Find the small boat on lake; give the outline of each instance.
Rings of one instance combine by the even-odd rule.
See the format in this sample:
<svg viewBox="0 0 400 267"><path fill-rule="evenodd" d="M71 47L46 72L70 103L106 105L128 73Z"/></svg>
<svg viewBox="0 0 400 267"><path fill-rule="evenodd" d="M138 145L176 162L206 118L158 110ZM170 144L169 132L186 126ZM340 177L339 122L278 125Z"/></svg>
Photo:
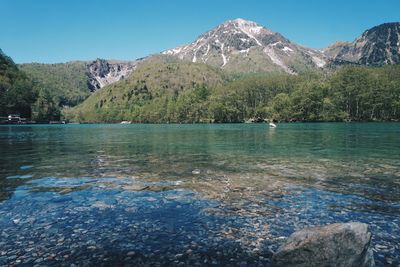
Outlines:
<svg viewBox="0 0 400 267"><path fill-rule="evenodd" d="M121 121L120 124L131 124L131 121Z"/></svg>
<svg viewBox="0 0 400 267"><path fill-rule="evenodd" d="M278 126L272 122L269 123L270 128L275 128Z"/></svg>

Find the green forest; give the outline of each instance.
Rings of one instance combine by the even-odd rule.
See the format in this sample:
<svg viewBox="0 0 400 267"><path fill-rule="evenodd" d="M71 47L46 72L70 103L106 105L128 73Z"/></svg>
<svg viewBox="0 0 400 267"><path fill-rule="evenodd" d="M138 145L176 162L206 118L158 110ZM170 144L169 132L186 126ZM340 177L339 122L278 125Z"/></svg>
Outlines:
<svg viewBox="0 0 400 267"><path fill-rule="evenodd" d="M208 73L203 78L198 77L191 83L174 83L170 80L182 78L182 71L174 71L175 65L168 64L163 67L158 67L156 73L165 72L162 86L154 83L154 70L137 74L126 81L97 92L81 105L73 109L65 110L65 116L73 121L86 122L117 122L124 120L141 123L194 123L207 122L226 123L269 120L280 121L308 121L312 122L325 121L400 121L400 66L396 65L372 68L356 66L343 67L336 71L328 73L311 73L299 75L277 74L256 74L232 77L221 77L217 70L207 69ZM188 75L193 75L200 70L192 70L194 64L189 64L183 68Z"/></svg>
<svg viewBox="0 0 400 267"><path fill-rule="evenodd" d="M59 120L61 115L61 106L54 91L52 86L47 87L31 76L23 71L13 62L11 58L7 56L0 50L0 117L5 117L9 114L18 114L22 117L28 119L39 121Z"/></svg>
<svg viewBox="0 0 400 267"><path fill-rule="evenodd" d="M34 82L24 73L19 70L10 57L6 56L0 49L0 116L5 116L11 113L18 113L22 116L28 118L32 117L32 110L34 103L37 99L37 95Z"/></svg>
<svg viewBox="0 0 400 267"><path fill-rule="evenodd" d="M86 64L85 62L76 61L72 62L55 64L42 64L36 63L26 64L22 64L18 66L20 70L24 72L38 83L39 87L47 89L53 98L55 103L61 107L68 106L74 106L82 102L90 95L90 91L88 88L88 80Z"/></svg>

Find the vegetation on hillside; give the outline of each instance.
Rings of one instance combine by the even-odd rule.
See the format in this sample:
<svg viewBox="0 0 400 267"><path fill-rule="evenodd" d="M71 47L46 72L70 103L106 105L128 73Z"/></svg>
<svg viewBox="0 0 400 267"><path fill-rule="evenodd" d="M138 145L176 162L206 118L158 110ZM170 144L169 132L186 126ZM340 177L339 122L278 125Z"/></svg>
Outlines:
<svg viewBox="0 0 400 267"><path fill-rule="evenodd" d="M90 94L88 87L88 80L86 62L72 62L57 64L42 64L36 63L19 65L19 68L36 81L39 87L46 90L50 94L54 101L59 107L70 106L74 106L84 101Z"/></svg>
<svg viewBox="0 0 400 267"><path fill-rule="evenodd" d="M250 119L264 119L282 121L378 121L400 120L400 65L372 68L352 66L344 67L333 73L310 73L296 76L284 74L256 74L228 79L219 71L203 64L183 63L161 63L142 66L128 79L105 88L94 94L81 105L74 109L67 110L65 114L69 119L82 122L117 122L123 120L129 120L135 122L150 122L159 123L163 122L182 123L213 122L243 122Z"/></svg>
<svg viewBox="0 0 400 267"><path fill-rule="evenodd" d="M89 93L87 85L87 77L85 74L86 69L84 63L77 62L62 64L26 64L17 66L13 61L0 50L0 117L4 117L10 114L18 114L22 117L40 121L55 120L60 119L61 109L64 106L76 105L88 97Z"/></svg>
<svg viewBox="0 0 400 267"><path fill-rule="evenodd" d="M53 65L37 64L22 65L20 70L16 64L0 51L0 116L18 112L23 117L39 120L58 120L61 115L61 109L66 119L82 122L116 122L127 120L135 122L156 123L238 122L242 122L252 119L258 120L295 121L400 121L400 65L394 65L374 68L357 66L348 66L340 68L332 73L312 72L299 75L290 75L282 73L267 73L240 75L228 75L221 70L204 64L185 62L164 57L152 57L138 67L131 76L95 92L81 104L72 109L68 107L78 104L89 95L85 65L79 62Z"/></svg>
<svg viewBox="0 0 400 267"><path fill-rule="evenodd" d="M197 122L202 120L208 116L207 112L208 106L206 106L209 97L214 88L222 85L225 81L224 74L216 68L204 64L200 64L184 62L165 62L158 60L150 60L146 64L142 64L131 76L126 79L106 87L96 92L81 105L73 109L64 109L65 115L68 119L86 122L117 122L123 120L131 120L137 122Z"/></svg>

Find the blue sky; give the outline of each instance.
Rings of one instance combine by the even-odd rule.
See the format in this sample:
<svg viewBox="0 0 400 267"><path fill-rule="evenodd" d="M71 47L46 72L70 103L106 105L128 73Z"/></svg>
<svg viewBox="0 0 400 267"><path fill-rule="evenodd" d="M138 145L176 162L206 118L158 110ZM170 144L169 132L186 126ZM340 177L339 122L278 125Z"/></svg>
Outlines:
<svg viewBox="0 0 400 267"><path fill-rule="evenodd" d="M202 33L229 19L242 18L254 21L274 31L279 32L292 41L308 47L319 48L325 47L338 40L346 40L351 41L367 29L385 22L400 21L400 0L302 0L257 1L247 0L238 1L232 0L203 0L199 1L183 0L146 0L142 1L124 0L0 0L1 15L0 48L18 63L36 62L53 63L75 60L90 60L98 58L131 60L183 44L191 42Z"/></svg>

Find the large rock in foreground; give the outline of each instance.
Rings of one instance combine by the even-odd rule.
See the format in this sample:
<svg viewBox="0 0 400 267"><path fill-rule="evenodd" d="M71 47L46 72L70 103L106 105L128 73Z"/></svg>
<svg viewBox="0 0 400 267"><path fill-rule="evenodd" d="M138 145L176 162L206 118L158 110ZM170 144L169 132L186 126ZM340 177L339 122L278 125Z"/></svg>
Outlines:
<svg viewBox="0 0 400 267"><path fill-rule="evenodd" d="M371 267L375 266L372 250L370 246L371 236L367 224L353 222L351 223L338 223L325 226L306 229L296 232L289 237L287 241L273 256L272 260L275 267L285 266L308 267L316 266L364 267Z"/></svg>

